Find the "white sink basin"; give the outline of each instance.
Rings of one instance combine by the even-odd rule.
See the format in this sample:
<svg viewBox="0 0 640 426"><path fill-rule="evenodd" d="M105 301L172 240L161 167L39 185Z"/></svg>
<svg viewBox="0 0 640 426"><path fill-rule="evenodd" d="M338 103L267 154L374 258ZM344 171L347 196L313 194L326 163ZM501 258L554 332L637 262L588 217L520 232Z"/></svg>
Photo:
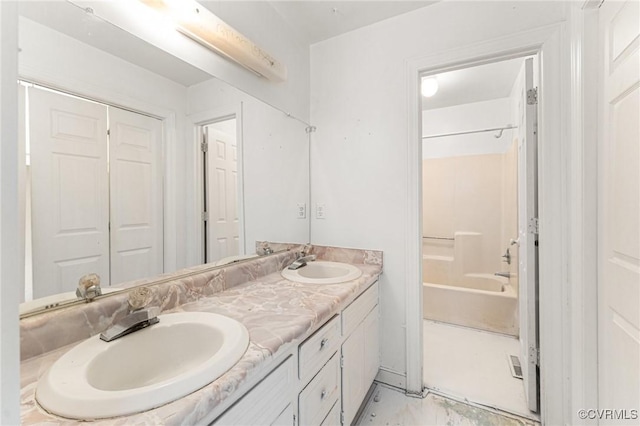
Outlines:
<svg viewBox="0 0 640 426"><path fill-rule="evenodd" d="M352 265L338 262L320 261L313 261L298 269L292 270L285 268L280 274L285 278L292 281L311 284L335 284L353 280L358 278L362 275L362 271L358 268Z"/></svg>
<svg viewBox="0 0 640 426"><path fill-rule="evenodd" d="M151 409L185 396L215 380L236 364L246 351L249 341L248 331L240 322L224 316L212 313L191 312L159 315L159 323L120 338L111 342L104 342L96 335L73 348L54 363L37 384L36 399L48 411L61 416L76 419L93 419L127 415Z"/></svg>

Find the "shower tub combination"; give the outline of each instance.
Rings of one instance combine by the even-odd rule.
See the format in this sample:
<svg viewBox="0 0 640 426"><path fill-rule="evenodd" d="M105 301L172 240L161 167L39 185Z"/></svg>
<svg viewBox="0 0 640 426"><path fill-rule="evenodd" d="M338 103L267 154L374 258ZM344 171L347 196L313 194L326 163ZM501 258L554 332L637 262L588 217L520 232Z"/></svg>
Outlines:
<svg viewBox="0 0 640 426"><path fill-rule="evenodd" d="M509 279L490 274L478 273L471 273L463 274L456 279L452 279L451 274L431 274L432 271L442 270L442 262L448 262L441 256L423 255L423 317L427 319L480 329L509 335L518 336L517 295L513 286L509 284Z"/></svg>

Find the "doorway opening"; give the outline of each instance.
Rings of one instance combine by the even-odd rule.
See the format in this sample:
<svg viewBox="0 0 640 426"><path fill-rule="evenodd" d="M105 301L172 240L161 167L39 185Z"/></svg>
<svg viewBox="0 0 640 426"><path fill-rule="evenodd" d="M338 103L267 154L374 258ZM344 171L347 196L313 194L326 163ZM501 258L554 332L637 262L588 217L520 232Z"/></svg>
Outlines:
<svg viewBox="0 0 640 426"><path fill-rule="evenodd" d="M537 419L539 410L539 390L537 280L537 93L537 56L513 58L422 76L422 242L421 249L423 301L423 383L426 388L522 416Z"/></svg>
<svg viewBox="0 0 640 426"><path fill-rule="evenodd" d="M238 258L244 253L244 242L242 224L240 217L242 196L241 192L242 188L239 170L239 151L238 122L236 116L232 115L199 126L198 131L202 155L202 201L203 205L202 226L202 243L203 262L208 263L214 262L223 264Z"/></svg>

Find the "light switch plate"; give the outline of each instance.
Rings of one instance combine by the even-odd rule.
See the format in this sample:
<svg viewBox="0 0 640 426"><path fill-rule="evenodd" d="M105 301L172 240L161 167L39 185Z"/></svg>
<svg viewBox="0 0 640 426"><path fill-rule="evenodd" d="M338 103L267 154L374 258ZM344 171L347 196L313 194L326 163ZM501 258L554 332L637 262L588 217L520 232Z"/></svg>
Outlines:
<svg viewBox="0 0 640 426"><path fill-rule="evenodd" d="M326 215L325 204L321 204L320 203L316 204L316 218L319 219L325 219Z"/></svg>

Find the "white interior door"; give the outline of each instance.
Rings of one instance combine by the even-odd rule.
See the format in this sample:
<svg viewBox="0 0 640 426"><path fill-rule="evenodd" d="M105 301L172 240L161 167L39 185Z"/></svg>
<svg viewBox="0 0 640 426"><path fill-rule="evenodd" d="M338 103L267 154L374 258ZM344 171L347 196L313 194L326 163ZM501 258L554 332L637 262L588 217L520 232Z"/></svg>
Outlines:
<svg viewBox="0 0 640 426"><path fill-rule="evenodd" d="M525 393L529 409L534 412L538 412L538 380L539 376L538 365L538 331L537 327L538 307L538 254L536 221L537 223L537 92L534 86L534 72L533 59L528 57L525 61L525 89L523 96L524 113L520 127L525 130L519 133L525 136L519 141L518 166L518 216L519 238L518 256L520 337L521 347L521 355Z"/></svg>
<svg viewBox="0 0 640 426"><path fill-rule="evenodd" d="M234 256L240 254L239 239L238 190L237 155L237 139L233 133L217 129L211 125L204 128L208 148L206 152L207 158L207 210L208 214L207 229L207 262L213 262L229 256ZM235 120L230 120L231 124L235 127Z"/></svg>
<svg viewBox="0 0 640 426"><path fill-rule="evenodd" d="M599 308L598 353L599 409L638 409L640 401L640 205L640 107L640 58L639 49L640 3L636 0L622 2L606 0L600 9L599 24L600 54L601 52L599 120L601 127L599 134L599 220L598 248L599 256L598 297ZM636 424L636 420L623 424Z"/></svg>
<svg viewBox="0 0 640 426"><path fill-rule="evenodd" d="M163 272L163 180L161 171L162 157L162 121L150 117L109 106L110 141L109 145L111 232L111 282L115 284L140 278L158 275Z"/></svg>
<svg viewBox="0 0 640 426"><path fill-rule="evenodd" d="M31 151L33 255L34 298L76 289L79 277L88 273L98 273L104 282L109 283L109 212L107 166L107 106L36 88L28 88L28 118L29 138Z"/></svg>

